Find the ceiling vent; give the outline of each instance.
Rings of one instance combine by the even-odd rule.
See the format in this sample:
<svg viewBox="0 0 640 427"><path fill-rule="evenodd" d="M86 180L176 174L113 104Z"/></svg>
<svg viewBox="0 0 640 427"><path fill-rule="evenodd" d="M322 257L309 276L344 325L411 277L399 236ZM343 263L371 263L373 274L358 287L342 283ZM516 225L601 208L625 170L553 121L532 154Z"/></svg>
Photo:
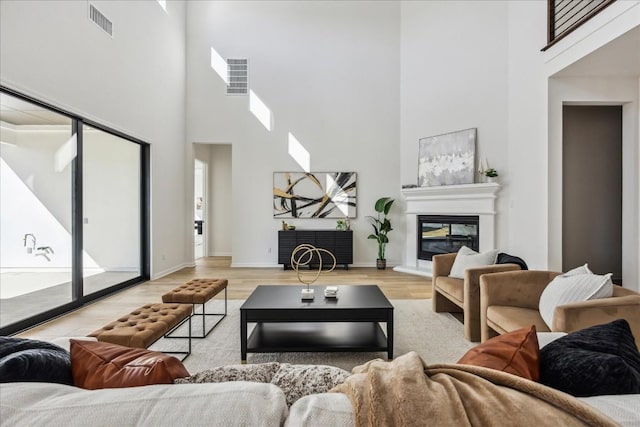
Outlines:
<svg viewBox="0 0 640 427"><path fill-rule="evenodd" d="M99 26L103 30L110 36L113 37L113 23L104 15L92 4L89 4L89 19Z"/></svg>
<svg viewBox="0 0 640 427"><path fill-rule="evenodd" d="M248 63L247 59L227 59L228 82L227 91L227 95L239 95L248 93Z"/></svg>

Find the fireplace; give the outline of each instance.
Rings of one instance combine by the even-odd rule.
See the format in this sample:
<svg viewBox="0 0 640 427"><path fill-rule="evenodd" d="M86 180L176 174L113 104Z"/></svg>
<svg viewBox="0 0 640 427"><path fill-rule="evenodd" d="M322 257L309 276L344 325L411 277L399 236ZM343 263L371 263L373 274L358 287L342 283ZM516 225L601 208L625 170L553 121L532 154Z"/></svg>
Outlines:
<svg viewBox="0 0 640 427"><path fill-rule="evenodd" d="M476 242L469 241L469 227L455 226L449 231L448 227L437 227L446 229L439 234L449 234L451 247L446 252L455 251L462 245L466 245L481 253L495 248L496 226L496 200L500 187L499 183L476 183L471 184L413 188L406 188L401 190L405 203L405 247L403 264L395 266L393 270L408 273L431 277L432 271L432 261L425 259L428 255L418 255L421 244L417 244L418 238L422 234L417 225L420 216L452 217L457 220L461 218L470 217L476 219L477 229ZM430 252L439 253L445 252L438 247ZM434 246L430 241L426 247ZM439 223L446 223L438 219Z"/></svg>
<svg viewBox="0 0 640 427"><path fill-rule="evenodd" d="M457 252L462 246L466 246L476 251L479 251L479 216L441 215L417 215L417 258L421 260L431 260L433 255Z"/></svg>

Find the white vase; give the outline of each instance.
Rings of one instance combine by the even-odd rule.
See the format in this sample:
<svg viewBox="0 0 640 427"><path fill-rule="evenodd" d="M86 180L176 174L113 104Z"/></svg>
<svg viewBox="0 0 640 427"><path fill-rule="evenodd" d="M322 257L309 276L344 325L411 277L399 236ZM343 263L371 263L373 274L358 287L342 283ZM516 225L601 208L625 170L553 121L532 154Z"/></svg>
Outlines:
<svg viewBox="0 0 640 427"><path fill-rule="evenodd" d="M491 183L498 182L498 177L487 177L486 176L487 180L486 182Z"/></svg>

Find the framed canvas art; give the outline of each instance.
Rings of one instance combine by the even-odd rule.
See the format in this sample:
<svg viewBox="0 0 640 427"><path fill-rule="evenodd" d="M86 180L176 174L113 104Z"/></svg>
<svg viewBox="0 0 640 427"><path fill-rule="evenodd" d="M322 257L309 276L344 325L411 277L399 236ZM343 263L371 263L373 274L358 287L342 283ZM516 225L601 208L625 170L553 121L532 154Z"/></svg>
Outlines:
<svg viewBox="0 0 640 427"><path fill-rule="evenodd" d="M346 217L355 218L357 213L356 172L315 172L311 173L297 172L273 172L273 218L342 218Z"/></svg>
<svg viewBox="0 0 640 427"><path fill-rule="evenodd" d="M463 130L419 139L418 187L423 187L474 183L475 161L476 128Z"/></svg>

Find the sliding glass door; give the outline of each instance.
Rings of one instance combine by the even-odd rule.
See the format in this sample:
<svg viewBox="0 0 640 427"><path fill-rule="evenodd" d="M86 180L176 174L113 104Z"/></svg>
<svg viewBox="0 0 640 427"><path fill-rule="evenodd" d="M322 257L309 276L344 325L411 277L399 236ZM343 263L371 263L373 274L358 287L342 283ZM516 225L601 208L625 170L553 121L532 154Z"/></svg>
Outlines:
<svg viewBox="0 0 640 427"><path fill-rule="evenodd" d="M148 179L149 145L115 131L5 89L0 88L0 264L0 335L11 334L78 307L91 300L149 278Z"/></svg>
<svg viewBox="0 0 640 427"><path fill-rule="evenodd" d="M140 276L141 272L140 252L141 198L139 185L131 185L140 182L141 176L140 164L141 146L114 135L89 126L83 125L83 261L84 293L89 294Z"/></svg>
<svg viewBox="0 0 640 427"><path fill-rule="evenodd" d="M72 120L68 117L4 93L0 94L0 328L68 303L72 301L72 196L71 192L72 176L72 163L75 157L76 139L72 132Z"/></svg>

